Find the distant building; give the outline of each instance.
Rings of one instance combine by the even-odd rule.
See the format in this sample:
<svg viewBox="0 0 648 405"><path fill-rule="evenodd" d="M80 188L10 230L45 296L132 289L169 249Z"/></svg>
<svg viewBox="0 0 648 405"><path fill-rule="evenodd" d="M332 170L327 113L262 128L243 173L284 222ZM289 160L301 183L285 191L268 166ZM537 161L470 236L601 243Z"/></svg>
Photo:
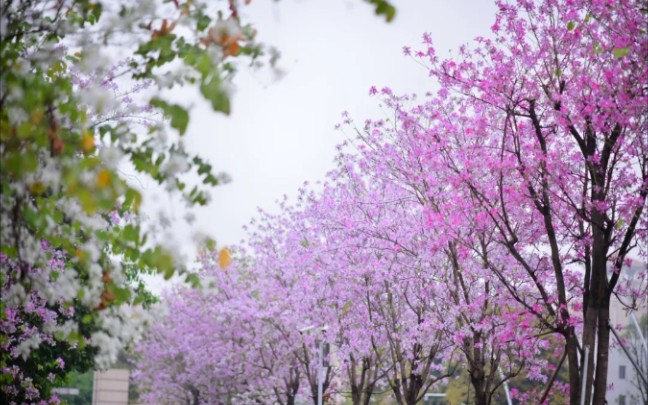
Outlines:
<svg viewBox="0 0 648 405"><path fill-rule="evenodd" d="M129 381L130 370L126 369L110 369L103 372L96 371L94 375L93 388L92 405L128 405Z"/></svg>
<svg viewBox="0 0 648 405"><path fill-rule="evenodd" d="M607 402L611 405L647 405L648 387L644 386L639 378L635 367L615 337L611 335L611 346L609 355L608 382L611 386L607 393ZM637 336L635 320L638 324L648 311L647 302L640 303L640 309L631 315L613 295L610 310L610 322L612 326L620 325L624 328L617 331L622 338L627 338L629 333L634 333L635 339L628 340L624 345L634 359L635 364L641 369L644 375L648 374L648 347L646 343L647 333L645 324L642 328L641 334L644 340ZM646 263L639 263L625 270L628 277L632 280L638 271L645 271Z"/></svg>

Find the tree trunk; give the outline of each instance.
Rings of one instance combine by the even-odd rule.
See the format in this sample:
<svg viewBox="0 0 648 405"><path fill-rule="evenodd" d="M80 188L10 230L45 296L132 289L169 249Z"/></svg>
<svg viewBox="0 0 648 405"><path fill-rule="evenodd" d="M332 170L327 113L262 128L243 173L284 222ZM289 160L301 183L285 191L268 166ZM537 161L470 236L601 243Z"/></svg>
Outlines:
<svg viewBox="0 0 648 405"><path fill-rule="evenodd" d="M396 401L399 405L403 405L404 404L404 400L401 391L401 384L399 379L396 379L394 383L391 387L395 397Z"/></svg>
<svg viewBox="0 0 648 405"><path fill-rule="evenodd" d="M360 374L358 377L357 372L358 365L353 356L350 357L351 366L349 373L349 379L351 386L351 399L353 405L365 405L369 403L372 393L374 384L372 382L373 376L371 372L371 362L369 358L365 357L360 361Z"/></svg>
<svg viewBox="0 0 648 405"><path fill-rule="evenodd" d="M474 405L488 405L488 400L489 396L486 389L486 380L485 365L483 357L484 353L481 349L477 348L475 343L479 343L480 339L479 335L475 334L473 346L473 355L472 359L469 359L469 370L470 381L475 393L475 398Z"/></svg>
<svg viewBox="0 0 648 405"><path fill-rule="evenodd" d="M474 405L489 405L488 397L485 387L484 372L483 374L483 370L481 373L477 372L478 373L471 373L471 383L475 392L475 400Z"/></svg>
<svg viewBox="0 0 648 405"><path fill-rule="evenodd" d="M603 300L599 309L599 322L597 348L597 363L594 390L594 396L593 405L603 405L606 401L608 365L609 359L609 344L610 332L608 323L609 319L610 298L606 295Z"/></svg>
<svg viewBox="0 0 648 405"><path fill-rule="evenodd" d="M578 378L576 393L570 392L570 405L580 405L582 392L582 380L585 379L585 404L590 404L591 398L591 388L593 384L594 368L594 355L596 348L594 344L595 340L598 323L598 309L594 301L594 297L592 296L586 311L583 330L583 341L582 354L580 363L580 367L576 374ZM588 349L587 359L584 357L586 348ZM587 368L587 375L583 374L585 370L585 363ZM570 366L570 383L572 379L571 376L572 369ZM572 388L570 385L570 391Z"/></svg>
<svg viewBox="0 0 648 405"><path fill-rule="evenodd" d="M472 359L468 359L469 361L470 368L469 372L471 384L475 392L475 405L488 405L490 396L487 391L487 385L485 367L485 360L486 350L483 345L482 335L481 332L474 332L471 345L466 348L468 351L472 346ZM497 367L498 363L493 366Z"/></svg>
<svg viewBox="0 0 648 405"><path fill-rule="evenodd" d="M367 385L365 389L364 390L364 394L362 400L361 405L369 405L373 392L374 387L374 383Z"/></svg>
<svg viewBox="0 0 648 405"><path fill-rule="evenodd" d="M578 357L578 341L573 327L568 327L567 332L565 337L568 363L570 395L570 405L580 405L580 382L579 371L580 369Z"/></svg>
<svg viewBox="0 0 648 405"><path fill-rule="evenodd" d="M597 210L592 209L592 235L593 239L592 250L592 281L583 334L583 345L588 345L590 349L586 379L585 404L591 404L593 386L595 392L593 405L604 405L605 397L607 386L607 374L609 343L608 321L609 315L609 303L607 269L607 252L609 247L608 234L605 228L604 215ZM598 192L591 198L594 202L603 200L602 196L598 196ZM598 347L594 347L595 337L598 337ZM596 370L594 364L595 354L596 352Z"/></svg>
<svg viewBox="0 0 648 405"><path fill-rule="evenodd" d="M361 392L355 384L351 384L351 396L352 404L355 405L360 405L361 398Z"/></svg>
<svg viewBox="0 0 648 405"><path fill-rule="evenodd" d="M416 405L419 394L423 386L423 379L421 375L415 374L410 374L409 378L410 382L409 386L406 386L405 399L405 403L408 405Z"/></svg>
<svg viewBox="0 0 648 405"><path fill-rule="evenodd" d="M192 386L189 389L191 396L191 397L188 402L192 405L199 405L201 401L200 400L200 391L196 388Z"/></svg>
<svg viewBox="0 0 648 405"><path fill-rule="evenodd" d="M296 376L296 377L292 379L288 385L288 391L286 400L286 404L289 405L295 405L296 403L296 397L299 390L300 381L299 380L299 375Z"/></svg>

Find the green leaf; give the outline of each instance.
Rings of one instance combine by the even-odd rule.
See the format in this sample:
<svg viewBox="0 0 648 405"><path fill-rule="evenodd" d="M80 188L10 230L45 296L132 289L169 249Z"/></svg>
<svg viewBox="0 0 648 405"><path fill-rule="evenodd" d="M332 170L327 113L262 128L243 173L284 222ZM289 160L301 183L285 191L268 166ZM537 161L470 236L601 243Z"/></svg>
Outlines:
<svg viewBox="0 0 648 405"><path fill-rule="evenodd" d="M343 305L342 310L342 314L346 316L348 313L350 308L353 306L353 302L352 301L348 301Z"/></svg>
<svg viewBox="0 0 648 405"><path fill-rule="evenodd" d="M208 27L211 22L211 18L201 13L198 17L197 20L197 25L198 31L202 32L203 31Z"/></svg>
<svg viewBox="0 0 648 405"><path fill-rule="evenodd" d="M134 226L130 224L125 226L123 230L123 234L124 240L137 244L139 239L139 229Z"/></svg>
<svg viewBox="0 0 648 405"><path fill-rule="evenodd" d="M90 4L91 12L88 17L88 21L92 24L96 23L101 17L101 16L103 9L101 3L93 3L91 5Z"/></svg>
<svg viewBox="0 0 648 405"><path fill-rule="evenodd" d="M593 43L593 48L592 52L595 56L596 55L602 52L603 48L602 47L599 43Z"/></svg>
<svg viewBox="0 0 648 405"><path fill-rule="evenodd" d="M617 58L621 58L629 54L629 48L625 47L627 48L618 48L613 50L613 55Z"/></svg>
<svg viewBox="0 0 648 405"><path fill-rule="evenodd" d="M194 65L195 69L204 77L208 76L215 68L213 64L209 55L202 50L196 57Z"/></svg>
<svg viewBox="0 0 648 405"><path fill-rule="evenodd" d="M173 257L160 246L156 246L155 248L144 251L140 257L142 265L159 273L163 274L164 278L168 280L172 277L175 272Z"/></svg>
<svg viewBox="0 0 648 405"><path fill-rule="evenodd" d="M167 267L165 271L164 269L164 274L163 276L165 280L169 280L173 275L174 273L174 269L171 267Z"/></svg>
<svg viewBox="0 0 648 405"><path fill-rule="evenodd" d="M142 198L141 194L137 191L130 188L126 190L124 203L122 205L122 210L129 210L132 208L133 212L137 212L141 203Z"/></svg>
<svg viewBox="0 0 648 405"><path fill-rule="evenodd" d="M94 214L97 209L97 203L95 194L90 190L86 188L82 188L77 191L77 196L85 212L89 214Z"/></svg>
<svg viewBox="0 0 648 405"><path fill-rule="evenodd" d="M189 115L186 109L178 105L174 104L170 104L158 98L155 98L150 101L151 106L157 107L161 109L165 115L171 119L171 126L179 131L180 135L183 135L186 131L189 121Z"/></svg>
<svg viewBox="0 0 648 405"><path fill-rule="evenodd" d="M185 281L190 284L193 288L196 288L200 287L200 279L198 275L196 274L188 274L186 277Z"/></svg>
<svg viewBox="0 0 648 405"><path fill-rule="evenodd" d="M567 29L570 31L571 31L575 28L576 24L572 21L569 21L567 25Z"/></svg>
<svg viewBox="0 0 648 405"><path fill-rule="evenodd" d="M229 97L227 93L222 89L220 78L214 74L207 82L203 82L200 87L200 91L206 99L210 101L214 110L222 112L226 114L230 114L231 108Z"/></svg>
<svg viewBox="0 0 648 405"><path fill-rule="evenodd" d="M374 5L375 9L375 14L379 16L383 15L387 22L391 22L395 18L396 12L395 7L391 5L388 1L384 0L365 0Z"/></svg>
<svg viewBox="0 0 648 405"><path fill-rule="evenodd" d="M216 249L216 242L214 239L210 238L206 238L206 239L203 243L205 248L209 251L212 251Z"/></svg>
<svg viewBox="0 0 648 405"><path fill-rule="evenodd" d="M127 288L121 288L112 282L107 285L108 290L115 296L115 304L119 304L130 301L131 294Z"/></svg>

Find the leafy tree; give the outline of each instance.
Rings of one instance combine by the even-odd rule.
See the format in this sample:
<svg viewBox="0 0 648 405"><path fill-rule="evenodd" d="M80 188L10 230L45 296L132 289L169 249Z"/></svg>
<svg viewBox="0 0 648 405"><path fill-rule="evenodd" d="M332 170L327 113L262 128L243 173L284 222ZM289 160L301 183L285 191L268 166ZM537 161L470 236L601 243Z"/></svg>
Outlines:
<svg viewBox="0 0 648 405"><path fill-rule="evenodd" d="M143 195L127 180L120 169L125 165L183 197L188 205L204 205L209 199L203 187L221 183L208 163L185 152L181 143L189 122L188 110L168 100L163 90L184 83L195 84L216 112L231 112L226 83L235 72L235 61L243 57L255 60L264 53L254 41L252 28L241 23L235 5L222 5L222 11L208 11L203 3L191 1L183 2L122 2L12 0L0 5L0 121L1 189L0 194L2 302L0 306L2 403L35 402L50 398L50 389L67 371L107 366L138 331L146 317L144 309L152 300L138 277L143 272L158 272L168 277L184 270L172 251L158 242L138 215ZM133 55L112 66L108 61L126 42ZM197 174L202 184L188 184L182 177L189 172Z"/></svg>
<svg viewBox="0 0 648 405"><path fill-rule="evenodd" d="M88 371L84 373L72 372L67 375L65 383L61 386L76 388L80 390L78 395L65 396L61 397L70 405L86 405L92 403L93 384L94 372L92 371Z"/></svg>

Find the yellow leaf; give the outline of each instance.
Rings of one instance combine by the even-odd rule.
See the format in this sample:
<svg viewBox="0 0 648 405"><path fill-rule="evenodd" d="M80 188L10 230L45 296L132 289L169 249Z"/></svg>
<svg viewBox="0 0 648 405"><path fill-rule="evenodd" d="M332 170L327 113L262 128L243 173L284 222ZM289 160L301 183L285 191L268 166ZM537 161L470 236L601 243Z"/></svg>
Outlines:
<svg viewBox="0 0 648 405"><path fill-rule="evenodd" d="M33 124L38 125L42 122L44 114L42 110L38 109L32 112L32 114L31 119Z"/></svg>
<svg viewBox="0 0 648 405"><path fill-rule="evenodd" d="M134 198L133 208L135 212L138 212L142 201L142 196L140 193L136 192Z"/></svg>
<svg viewBox="0 0 648 405"><path fill-rule="evenodd" d="M95 143L94 142L94 138L93 133L87 130L84 130L82 134L82 138L80 144L82 151L87 154L93 150L94 150Z"/></svg>
<svg viewBox="0 0 648 405"><path fill-rule="evenodd" d="M30 190L33 195L40 195L44 193L46 189L44 183L40 181L35 181L37 182L32 183L30 187Z"/></svg>
<svg viewBox="0 0 648 405"><path fill-rule="evenodd" d="M101 188L107 188L110 183L110 173L109 171L104 169L104 170L100 171L97 177L97 185Z"/></svg>
<svg viewBox="0 0 648 405"><path fill-rule="evenodd" d="M219 255L219 265L221 268L225 268L229 266L231 263L231 258L229 250L226 248L224 248L220 250Z"/></svg>

